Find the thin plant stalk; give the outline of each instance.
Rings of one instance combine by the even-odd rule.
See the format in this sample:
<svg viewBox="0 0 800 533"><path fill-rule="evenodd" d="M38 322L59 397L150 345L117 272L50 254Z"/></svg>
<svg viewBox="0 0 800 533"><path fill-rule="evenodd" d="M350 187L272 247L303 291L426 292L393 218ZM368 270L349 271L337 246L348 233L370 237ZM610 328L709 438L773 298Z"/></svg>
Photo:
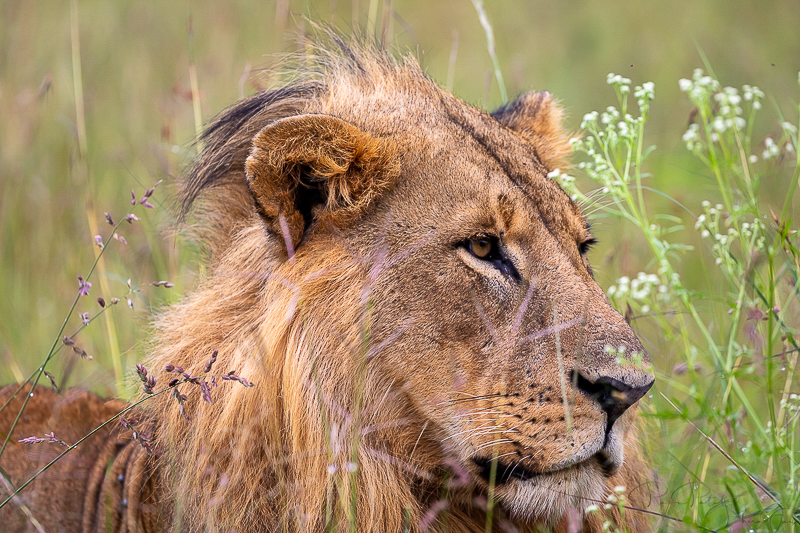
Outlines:
<svg viewBox="0 0 800 533"><path fill-rule="evenodd" d="M85 123L85 113L80 46L80 34L78 5L77 0L71 0L71 37L72 63L78 144L79 148L77 161L79 177L91 192L92 186L88 163L88 140ZM124 377L121 353L115 320L113 314L108 314L104 320L117 393L120 396L124 391ZM100 287L103 294L111 294L105 263L101 250L95 249ZM86 206L86 213L91 235L99 234L95 209L91 194L87 197Z"/></svg>
<svg viewBox="0 0 800 533"><path fill-rule="evenodd" d="M188 66L191 90L193 115L194 119L197 148L198 153L202 152L201 133L202 135L203 122L200 101L200 94L195 57L195 47L193 22L190 14L187 24L188 49L189 53L189 64Z"/></svg>
<svg viewBox="0 0 800 533"><path fill-rule="evenodd" d="M40 469L30 478L16 489L13 494L0 504L0 509L6 505L40 475L51 467L64 456L86 440L112 422L118 419L125 414L151 398L172 390L175 387L166 387L166 388L144 397L125 408L74 443L67 446L65 450Z"/></svg>
<svg viewBox="0 0 800 533"><path fill-rule="evenodd" d="M81 297L80 291L75 297L43 362L39 367L25 383L32 383L31 388L18 412L12 425L3 441L2 447L0 447L0 456L1 458L17 425L44 372L46 367L51 360L60 349L62 342L63 334L67 324L74 312ZM118 228L131 212L129 211L126 216L117 221L96 257L86 276L87 281L91 278L115 234ZM19 394L25 384L22 384L2 407L0 407L0 411L6 408L10 402Z"/></svg>
<svg viewBox="0 0 800 533"><path fill-rule="evenodd" d="M487 39L487 49L492 61L495 76L497 80L499 89L503 103L508 103L508 98L503 77L500 67L495 48L495 42L493 30L486 13L483 0L471 0L475 8Z"/></svg>

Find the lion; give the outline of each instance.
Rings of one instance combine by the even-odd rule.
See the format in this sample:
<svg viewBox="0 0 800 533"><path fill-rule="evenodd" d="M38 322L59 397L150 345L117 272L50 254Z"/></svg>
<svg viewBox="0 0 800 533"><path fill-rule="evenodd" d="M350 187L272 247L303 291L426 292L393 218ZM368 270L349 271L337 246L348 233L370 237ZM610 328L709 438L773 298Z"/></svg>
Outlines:
<svg viewBox="0 0 800 533"><path fill-rule="evenodd" d="M563 165L571 150L560 108L548 92L529 92L489 114L455 98L427 77L413 57L395 59L368 46L335 40L335 45L309 51L292 83L239 101L213 121L201 138L203 149L186 180L183 206L192 215L208 248L209 273L192 294L157 317L157 343L144 365L171 394L143 394L137 432L106 431L54 473L48 471L2 515L15 531L31 527L22 506L55 531L451 531L601 531L606 520L633 531L650 531L653 501L649 471L637 440L636 405L655 382L645 349L595 281L586 253L594 241L584 214L548 174ZM13 439L71 427L85 431L120 410L120 403L73 391L63 397L41 391ZM21 483L44 459L11 445L1 460L13 483ZM4 412L0 421L6 429L14 418ZM609 494L619 503L603 512ZM49 403L72 415L56 416ZM154 453L140 447L144 434Z"/></svg>

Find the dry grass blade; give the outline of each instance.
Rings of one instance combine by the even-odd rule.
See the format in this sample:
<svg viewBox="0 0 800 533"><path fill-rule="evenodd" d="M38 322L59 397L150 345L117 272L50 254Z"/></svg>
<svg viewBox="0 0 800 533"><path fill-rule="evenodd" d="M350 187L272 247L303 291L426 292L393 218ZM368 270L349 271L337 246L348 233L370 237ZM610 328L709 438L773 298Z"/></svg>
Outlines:
<svg viewBox="0 0 800 533"><path fill-rule="evenodd" d="M493 30L486 13L484 6L483 0L471 0L477 12L478 16L487 38L487 48L493 64L495 77L496 77L503 102L504 103L508 102L508 96L506 90L504 81L495 49L495 42Z"/></svg>
<svg viewBox="0 0 800 533"><path fill-rule="evenodd" d="M12 500L13 504L17 506L21 510L35 530L39 533L45 533L45 529L35 517L28 506L18 497L14 497ZM0 481L2 481L7 491L12 494L16 494L16 489L10 480L9 477L4 470L0 467Z"/></svg>

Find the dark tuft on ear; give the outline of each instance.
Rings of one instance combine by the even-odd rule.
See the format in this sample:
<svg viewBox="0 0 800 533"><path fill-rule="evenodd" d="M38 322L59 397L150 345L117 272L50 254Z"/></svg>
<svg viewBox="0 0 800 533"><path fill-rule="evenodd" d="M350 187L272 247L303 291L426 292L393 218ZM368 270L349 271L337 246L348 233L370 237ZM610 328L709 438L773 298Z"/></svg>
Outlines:
<svg viewBox="0 0 800 533"><path fill-rule="evenodd" d="M315 221L324 220L335 225L345 224L359 216L381 195L391 188L399 172L393 143L389 140L375 137L340 119L325 115L300 115L279 120L263 128L254 138L252 150L245 166L247 180L260 214L272 231L289 238L293 247L298 246L306 231Z"/></svg>
<svg viewBox="0 0 800 533"><path fill-rule="evenodd" d="M492 117L502 124L518 133L522 137L532 144L540 160L548 170L552 170L565 164L567 158L572 151L570 143L570 137L563 129L562 123L563 113L561 109L548 92L530 92L520 96L512 102L504 105L493 112Z"/></svg>

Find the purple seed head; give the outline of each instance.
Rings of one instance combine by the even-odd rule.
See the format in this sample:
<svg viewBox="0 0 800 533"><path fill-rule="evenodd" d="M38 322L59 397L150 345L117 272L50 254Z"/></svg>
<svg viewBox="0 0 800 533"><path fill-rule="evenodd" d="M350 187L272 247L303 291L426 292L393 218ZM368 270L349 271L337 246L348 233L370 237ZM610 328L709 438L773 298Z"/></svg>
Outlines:
<svg viewBox="0 0 800 533"><path fill-rule="evenodd" d="M216 361L217 360L218 350L215 349L212 353L211 357L206 363L203 370L203 373L208 373L210 372L213 365Z"/></svg>
<svg viewBox="0 0 800 533"><path fill-rule="evenodd" d="M59 392L59 389L57 385L54 377L51 373L47 371L43 371L43 372L50 382L52 386L55 390L57 392Z"/></svg>
<svg viewBox="0 0 800 533"><path fill-rule="evenodd" d="M84 296L88 296L90 292L90 288L92 287L92 283L83 279L80 275L78 275L79 287L79 295Z"/></svg>
<svg viewBox="0 0 800 533"><path fill-rule="evenodd" d="M214 403L213 402L211 394L211 389L206 381L200 381L201 392L203 400L210 404Z"/></svg>
<svg viewBox="0 0 800 533"><path fill-rule="evenodd" d="M143 379L143 391L148 394L154 394L154 389L156 385L156 380L153 376L149 376Z"/></svg>

